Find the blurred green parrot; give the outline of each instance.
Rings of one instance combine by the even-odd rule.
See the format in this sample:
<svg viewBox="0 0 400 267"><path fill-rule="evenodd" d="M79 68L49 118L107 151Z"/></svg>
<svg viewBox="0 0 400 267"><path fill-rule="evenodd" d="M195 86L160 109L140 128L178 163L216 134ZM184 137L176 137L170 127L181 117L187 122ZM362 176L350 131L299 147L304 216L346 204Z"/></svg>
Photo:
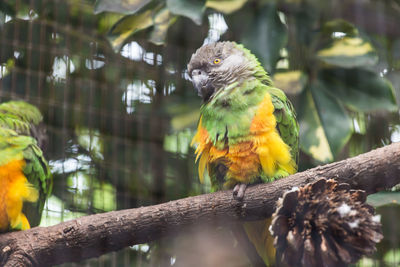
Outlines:
<svg viewBox="0 0 400 267"><path fill-rule="evenodd" d="M192 145L196 145L197 161L199 158L199 177L202 182L206 169L211 180L212 190L233 189L233 196L240 201L244 197L247 184L273 181L297 172L299 129L294 109L284 93L279 89L275 88L269 76L255 56L243 46L233 42L218 42L202 46L193 54L188 65L188 72L194 86L203 100L197 132L192 141ZM244 223L244 229L249 239L266 265L270 266L275 264L275 251L272 238L269 234L270 219L260 221Z"/></svg>
<svg viewBox="0 0 400 267"><path fill-rule="evenodd" d="M41 124L42 116L39 110L35 107L23 101L12 101L0 104L0 232L28 229L39 224L45 201L49 195L52 187L52 180L50 170L47 162L40 147L45 142L45 134Z"/></svg>

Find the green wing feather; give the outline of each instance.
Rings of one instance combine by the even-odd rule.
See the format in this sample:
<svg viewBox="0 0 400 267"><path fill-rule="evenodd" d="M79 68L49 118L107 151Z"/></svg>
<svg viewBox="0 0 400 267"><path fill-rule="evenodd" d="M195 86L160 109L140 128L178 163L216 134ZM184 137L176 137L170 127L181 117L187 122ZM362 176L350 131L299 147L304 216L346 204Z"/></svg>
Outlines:
<svg viewBox="0 0 400 267"><path fill-rule="evenodd" d="M42 120L42 116L39 110L35 107L23 101L12 101L0 104L0 166L13 160L24 159L26 164L23 171L28 180L39 192L39 198L37 202L33 203L24 203L23 211L29 221L31 226L35 226L39 224L45 201L51 192L52 184L52 179L49 166L43 155L42 149L38 146L37 141L33 135L33 130Z"/></svg>
<svg viewBox="0 0 400 267"><path fill-rule="evenodd" d="M23 210L29 221L32 226L37 226L40 222L40 220L44 205L47 198L50 195L52 186L52 182L50 170L47 161L46 161L40 148L36 144L32 144L24 150L24 153L23 153L26 164L23 171L28 180L39 192L39 198L37 202L31 203L25 203Z"/></svg>

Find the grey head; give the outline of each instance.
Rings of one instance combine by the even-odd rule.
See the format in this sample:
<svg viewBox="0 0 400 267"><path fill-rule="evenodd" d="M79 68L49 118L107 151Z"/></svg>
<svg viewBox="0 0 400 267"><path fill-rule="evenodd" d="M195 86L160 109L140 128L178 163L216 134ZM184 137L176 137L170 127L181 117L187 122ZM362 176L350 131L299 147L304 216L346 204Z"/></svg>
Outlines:
<svg viewBox="0 0 400 267"><path fill-rule="evenodd" d="M208 44L201 47L193 54L187 68L193 84L196 89L205 102L211 99L215 93L234 82L243 80L252 76L253 75L256 64L246 57L243 49L233 42L218 42L216 43Z"/></svg>

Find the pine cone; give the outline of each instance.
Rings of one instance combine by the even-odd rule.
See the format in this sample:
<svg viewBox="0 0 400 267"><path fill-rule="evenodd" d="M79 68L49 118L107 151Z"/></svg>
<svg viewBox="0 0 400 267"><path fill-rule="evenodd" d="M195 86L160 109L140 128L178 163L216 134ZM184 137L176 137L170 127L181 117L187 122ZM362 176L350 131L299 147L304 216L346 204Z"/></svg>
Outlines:
<svg viewBox="0 0 400 267"><path fill-rule="evenodd" d="M358 190L352 190L348 184L339 184L333 179L328 180L322 179L314 183L286 192L278 202L277 209L273 216L270 232L274 237L274 244L277 250L277 260L290 266L345 266L350 263L355 263L364 255L370 255L376 251L375 245L383 238L380 221L380 215L374 215L374 208L366 203L366 195L364 191Z"/></svg>

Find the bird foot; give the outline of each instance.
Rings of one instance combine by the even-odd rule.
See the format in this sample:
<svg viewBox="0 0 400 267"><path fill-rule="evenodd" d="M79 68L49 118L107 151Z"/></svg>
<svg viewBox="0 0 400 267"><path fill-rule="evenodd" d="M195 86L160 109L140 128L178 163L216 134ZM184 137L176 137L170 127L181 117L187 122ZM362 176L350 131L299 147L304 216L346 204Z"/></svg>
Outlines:
<svg viewBox="0 0 400 267"><path fill-rule="evenodd" d="M236 184L233 190L233 197L238 200L242 200L244 198L244 194L247 186L246 184L245 184L240 183Z"/></svg>

